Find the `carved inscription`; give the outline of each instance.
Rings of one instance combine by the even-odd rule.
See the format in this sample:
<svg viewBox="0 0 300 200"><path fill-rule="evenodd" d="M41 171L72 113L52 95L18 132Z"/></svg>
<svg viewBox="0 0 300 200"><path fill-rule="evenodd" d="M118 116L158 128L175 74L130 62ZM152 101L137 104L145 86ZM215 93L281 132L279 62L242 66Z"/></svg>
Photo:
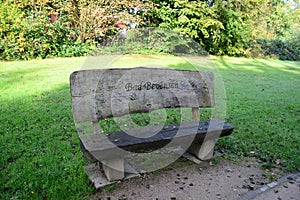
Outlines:
<svg viewBox="0 0 300 200"><path fill-rule="evenodd" d="M169 82L162 82L158 83L148 82L142 82L139 84L135 84L129 83L125 84L125 90L128 91L148 90L156 90L171 89L178 88L178 82L176 81L171 81Z"/></svg>
<svg viewBox="0 0 300 200"><path fill-rule="evenodd" d="M204 72L184 70L179 70L152 68L131 68L129 69L110 69L84 70L73 73L70 78L71 82L71 87L74 115L77 122L95 121L110 117L116 117L132 113L146 112L153 110L164 108L189 107L212 107L214 104L214 77L212 72Z"/></svg>

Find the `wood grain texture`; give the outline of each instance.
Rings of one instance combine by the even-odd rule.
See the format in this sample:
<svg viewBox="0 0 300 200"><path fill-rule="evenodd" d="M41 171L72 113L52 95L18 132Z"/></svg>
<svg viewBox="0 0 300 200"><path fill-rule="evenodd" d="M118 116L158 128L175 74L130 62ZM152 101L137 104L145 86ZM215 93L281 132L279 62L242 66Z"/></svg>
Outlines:
<svg viewBox="0 0 300 200"><path fill-rule="evenodd" d="M107 69L87 70L77 71L71 74L70 80L74 118L76 122L95 121L110 117L115 117L133 113L146 112L153 110L164 108L187 107L214 107L214 75L210 72L204 72L185 70L159 69L157 68L141 68L119 69Z"/></svg>
<svg viewBox="0 0 300 200"><path fill-rule="evenodd" d="M99 161L117 157L121 157L125 156L126 150L128 154L129 152L139 153L157 150L163 148L172 141L172 145L179 146L183 144L186 139L193 138L193 143L200 145L200 147L205 137L216 138L230 135L235 128L229 124L219 120L206 120L208 121L192 122L181 124L176 124L168 125L156 134L151 137L146 138L134 137L134 135L129 135L124 131L113 132L106 135L102 134L84 135L80 137L82 151L89 155L85 156L91 161L99 160ZM136 133L148 132L151 127L136 129ZM156 129L153 125L152 129Z"/></svg>
<svg viewBox="0 0 300 200"><path fill-rule="evenodd" d="M192 117L193 121L200 121L200 115L199 108L197 107L193 107L192 110Z"/></svg>

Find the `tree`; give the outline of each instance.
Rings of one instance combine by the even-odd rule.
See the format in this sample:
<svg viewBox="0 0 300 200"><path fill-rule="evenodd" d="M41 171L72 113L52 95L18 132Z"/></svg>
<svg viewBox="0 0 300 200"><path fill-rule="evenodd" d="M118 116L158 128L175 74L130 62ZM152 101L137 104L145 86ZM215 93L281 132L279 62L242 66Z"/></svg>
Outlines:
<svg viewBox="0 0 300 200"><path fill-rule="evenodd" d="M168 0L166 1L156 2L157 10L154 14L155 24L161 27L166 27L177 30L190 36L204 46L209 53L219 55L244 55L249 41L251 39L251 18L255 16L255 11L258 7L261 1L259 0L240 1L236 0L220 1L204 1L198 0L194 1L174 0Z"/></svg>
<svg viewBox="0 0 300 200"><path fill-rule="evenodd" d="M1 0L0 9L0 59L8 60L15 59L27 59L39 57L44 58L54 56L78 56L85 55L96 45L117 32L116 22L121 22L128 26L136 24L141 25L145 24L144 17L145 13L153 7L151 1L130 0L121 0L117 1L99 0L41 0L37 1L27 0Z"/></svg>
<svg viewBox="0 0 300 200"><path fill-rule="evenodd" d="M75 27L80 33L80 38L82 42L88 39L96 39L101 42L105 37L116 34L116 29L114 26L117 22L121 22L129 26L133 24L142 26L146 24L144 20L143 16L148 10L152 9L153 5L150 1L130 0L132 1L126 0L113 1L107 0L72 0L72 8L70 14L71 14L73 23Z"/></svg>
<svg viewBox="0 0 300 200"><path fill-rule="evenodd" d="M248 54L251 48L251 42L261 38L283 38L295 23L295 18L290 5L291 1L273 0L249 0L245 1L235 0L209 0L205 1L199 0L190 1L186 0L169 0L159 1L153 0L157 8L153 13L153 24L160 27L165 27L177 30L188 35L204 46L207 51L212 54L219 55L244 56Z"/></svg>

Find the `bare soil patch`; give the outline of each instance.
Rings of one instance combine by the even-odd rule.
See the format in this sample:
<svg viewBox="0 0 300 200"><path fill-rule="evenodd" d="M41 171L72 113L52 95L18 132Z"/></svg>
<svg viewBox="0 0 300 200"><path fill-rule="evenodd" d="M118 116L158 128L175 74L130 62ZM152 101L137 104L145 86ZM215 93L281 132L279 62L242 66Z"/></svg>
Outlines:
<svg viewBox="0 0 300 200"><path fill-rule="evenodd" d="M202 164L198 165L181 158L170 166L164 169L154 172L145 174L140 177L138 177L117 183L115 186L97 191L88 198L93 199L128 199L142 199L149 200L156 199L161 200L170 199L174 200L187 199L195 200L226 199L237 199L241 196L249 191L254 190L272 181L269 177L274 177L278 178L284 175L284 173L276 169L268 171L260 169L261 163L256 162L254 159L240 160L235 162L226 160L222 158L215 164L205 162Z"/></svg>

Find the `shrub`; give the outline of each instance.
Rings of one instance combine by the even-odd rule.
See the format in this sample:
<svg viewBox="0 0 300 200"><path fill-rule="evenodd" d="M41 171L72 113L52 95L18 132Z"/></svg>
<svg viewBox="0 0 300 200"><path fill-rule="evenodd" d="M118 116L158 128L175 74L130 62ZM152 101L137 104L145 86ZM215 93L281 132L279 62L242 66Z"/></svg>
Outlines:
<svg viewBox="0 0 300 200"><path fill-rule="evenodd" d="M293 30L292 30L290 35L286 38L284 40L287 45L298 53L299 56L300 54L300 25L297 25L293 27Z"/></svg>
<svg viewBox="0 0 300 200"><path fill-rule="evenodd" d="M46 12L42 11L31 16L26 16L26 14L22 12L14 5L12 9L7 5L1 5L1 13L5 13L1 18L1 26L3 27L0 31L1 38L0 49L1 54L0 57L1 60L26 60L34 58L44 58L57 56L61 57L80 56L85 55L89 52L90 48L87 43L85 44L71 37L76 34L67 22L64 22L62 17L57 22L51 23Z"/></svg>
<svg viewBox="0 0 300 200"><path fill-rule="evenodd" d="M35 58L44 58L57 56L61 57L78 56L86 55L90 50L94 48L97 42L102 42L106 39L116 34L118 30L114 26L116 22L121 22L132 26L136 24L141 25L145 25L144 18L144 14L151 9L152 5L151 1L145 1L135 0L131 1L125 0L116 1L88 0L61 1L53 0L42 0L37 2L29 0L1 0L0 11L0 60L16 60L20 59L25 60Z"/></svg>
<svg viewBox="0 0 300 200"><path fill-rule="evenodd" d="M153 11L152 21L154 25L164 28L169 28L177 30L184 34L186 34L197 41L201 45L211 54L216 55L245 56L250 41L254 38L252 34L252 20L257 18L261 14L259 10L263 2L254 0L248 1L239 1L235 0L223 1L202 1L198 0L194 1L169 0L165 1L155 1L157 9Z"/></svg>
<svg viewBox="0 0 300 200"><path fill-rule="evenodd" d="M258 40L252 44L252 48L251 55L254 57L265 57L274 58L282 60L287 60L296 61L300 60L300 56L299 51L286 43L280 40L274 39L261 39L259 40Z"/></svg>
<svg viewBox="0 0 300 200"><path fill-rule="evenodd" d="M118 35L114 38L103 43L97 50L93 52L94 55L117 54L169 54L181 56L207 56L207 52L200 45L190 38L178 32L169 29L151 28L141 28L139 29L134 29L126 31L126 38L119 38Z"/></svg>

